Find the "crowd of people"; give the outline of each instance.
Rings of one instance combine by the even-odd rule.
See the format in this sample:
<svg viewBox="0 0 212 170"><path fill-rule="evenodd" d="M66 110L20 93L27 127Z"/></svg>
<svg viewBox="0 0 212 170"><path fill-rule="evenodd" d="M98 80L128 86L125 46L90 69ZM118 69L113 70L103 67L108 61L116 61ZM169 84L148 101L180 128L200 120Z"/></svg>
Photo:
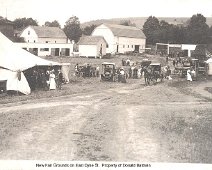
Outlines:
<svg viewBox="0 0 212 170"><path fill-rule="evenodd" d="M128 74L129 72L129 78L138 79L140 79L142 75L142 69L140 65L138 66L137 66L133 64L129 69Z"/></svg>
<svg viewBox="0 0 212 170"><path fill-rule="evenodd" d="M188 81L193 81L196 76L195 73L196 75L196 73L193 67L190 67L187 71L187 72L186 76Z"/></svg>
<svg viewBox="0 0 212 170"><path fill-rule="evenodd" d="M35 68L26 73L26 77L29 83L29 85L31 88L31 90L41 89L46 90L53 90L57 89L61 90L62 88L63 79L63 75L60 69L55 69L49 68L45 70L46 69L35 69Z"/></svg>

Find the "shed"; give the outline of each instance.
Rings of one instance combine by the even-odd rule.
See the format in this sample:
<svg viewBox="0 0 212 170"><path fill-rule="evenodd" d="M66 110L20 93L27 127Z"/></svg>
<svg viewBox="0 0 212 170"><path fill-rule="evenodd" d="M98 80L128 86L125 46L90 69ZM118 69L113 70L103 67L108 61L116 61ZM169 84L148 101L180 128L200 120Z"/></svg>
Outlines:
<svg viewBox="0 0 212 170"><path fill-rule="evenodd" d="M106 49L107 43L103 36L84 36L82 37L81 37L78 43L80 56L89 57L100 58L105 55L106 55Z"/></svg>

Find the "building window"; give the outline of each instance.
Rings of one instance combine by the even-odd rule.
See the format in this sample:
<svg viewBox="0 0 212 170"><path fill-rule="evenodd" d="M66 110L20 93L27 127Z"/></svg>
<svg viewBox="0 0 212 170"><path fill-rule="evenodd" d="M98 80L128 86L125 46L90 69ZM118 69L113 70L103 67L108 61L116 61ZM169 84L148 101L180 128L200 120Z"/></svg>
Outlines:
<svg viewBox="0 0 212 170"><path fill-rule="evenodd" d="M34 42L35 44L35 39Z"/></svg>
<svg viewBox="0 0 212 170"><path fill-rule="evenodd" d="M125 45L123 45L123 48L125 48Z"/></svg>
<svg viewBox="0 0 212 170"><path fill-rule="evenodd" d="M40 51L49 51L49 48L40 48Z"/></svg>
<svg viewBox="0 0 212 170"><path fill-rule="evenodd" d="M106 44L106 48L109 48L109 46L110 45Z"/></svg>
<svg viewBox="0 0 212 170"><path fill-rule="evenodd" d="M133 49L133 44L132 47Z"/></svg>
<svg viewBox="0 0 212 170"><path fill-rule="evenodd" d="M28 41L29 43L29 40Z"/></svg>
<svg viewBox="0 0 212 170"><path fill-rule="evenodd" d="M30 31L28 31L28 35L30 35Z"/></svg>
<svg viewBox="0 0 212 170"><path fill-rule="evenodd" d="M56 44L56 41L55 42Z"/></svg>
<svg viewBox="0 0 212 170"><path fill-rule="evenodd" d="M129 44L128 47L129 49Z"/></svg>
<svg viewBox="0 0 212 170"><path fill-rule="evenodd" d="M48 41L45 42L48 43Z"/></svg>

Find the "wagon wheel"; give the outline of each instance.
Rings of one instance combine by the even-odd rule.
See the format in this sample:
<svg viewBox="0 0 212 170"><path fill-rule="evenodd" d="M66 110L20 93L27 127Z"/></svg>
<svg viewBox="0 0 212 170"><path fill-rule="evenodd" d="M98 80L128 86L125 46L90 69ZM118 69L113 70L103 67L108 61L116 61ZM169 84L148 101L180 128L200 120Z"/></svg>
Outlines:
<svg viewBox="0 0 212 170"><path fill-rule="evenodd" d="M154 83L154 78L152 77L150 77L148 81L149 86L150 85L153 85Z"/></svg>
<svg viewBox="0 0 212 170"><path fill-rule="evenodd" d="M156 77L153 77L152 79L152 83L154 86L157 82L157 81Z"/></svg>

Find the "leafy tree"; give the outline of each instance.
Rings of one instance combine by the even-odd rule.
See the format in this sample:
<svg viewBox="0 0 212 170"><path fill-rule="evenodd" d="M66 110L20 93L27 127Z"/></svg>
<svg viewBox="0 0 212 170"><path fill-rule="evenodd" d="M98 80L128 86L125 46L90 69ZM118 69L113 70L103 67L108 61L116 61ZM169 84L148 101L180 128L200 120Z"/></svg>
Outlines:
<svg viewBox="0 0 212 170"><path fill-rule="evenodd" d="M209 43L212 43L212 25L209 29L208 33L209 37Z"/></svg>
<svg viewBox="0 0 212 170"><path fill-rule="evenodd" d="M137 26L129 20L122 20L121 22L120 20L120 25L129 26Z"/></svg>
<svg viewBox="0 0 212 170"><path fill-rule="evenodd" d="M51 22L47 21L45 22L45 26L50 27L57 27L61 28L61 27L58 21L56 20L55 20Z"/></svg>
<svg viewBox="0 0 212 170"><path fill-rule="evenodd" d="M209 32L209 27L206 23L206 18L201 14L196 14L198 15L193 15L190 20L189 24L187 28L188 40L187 39L188 43L200 44L203 44L208 43L209 35L208 36Z"/></svg>
<svg viewBox="0 0 212 170"><path fill-rule="evenodd" d="M78 17L74 16L70 17L66 22L64 27L64 31L68 38L75 41L76 42L78 42L80 37L81 37L82 33L82 31L80 27L80 22Z"/></svg>
<svg viewBox="0 0 212 170"><path fill-rule="evenodd" d="M98 26L93 24L88 26L87 26L83 28L83 31L82 31L84 35L91 35L93 31L93 30Z"/></svg>
<svg viewBox="0 0 212 170"><path fill-rule="evenodd" d="M173 26L172 31L172 35L173 35L171 43L173 43L182 44L187 43L187 38L188 40L187 35L187 28L185 27Z"/></svg>
<svg viewBox="0 0 212 170"><path fill-rule="evenodd" d="M13 21L14 25L14 29L21 29L26 27L30 25L37 26L38 26L38 24L37 20L35 20L31 18L18 18Z"/></svg>
<svg viewBox="0 0 212 170"><path fill-rule="evenodd" d="M167 43L171 41L172 40L171 31L172 28L170 24L163 20L161 22L160 20L158 32L159 41L163 43Z"/></svg>
<svg viewBox="0 0 212 170"><path fill-rule="evenodd" d="M160 24L159 26L159 21L156 17L152 16L150 16L146 21L143 26L143 31L147 38L147 44L156 44L154 43L158 42L159 32Z"/></svg>

